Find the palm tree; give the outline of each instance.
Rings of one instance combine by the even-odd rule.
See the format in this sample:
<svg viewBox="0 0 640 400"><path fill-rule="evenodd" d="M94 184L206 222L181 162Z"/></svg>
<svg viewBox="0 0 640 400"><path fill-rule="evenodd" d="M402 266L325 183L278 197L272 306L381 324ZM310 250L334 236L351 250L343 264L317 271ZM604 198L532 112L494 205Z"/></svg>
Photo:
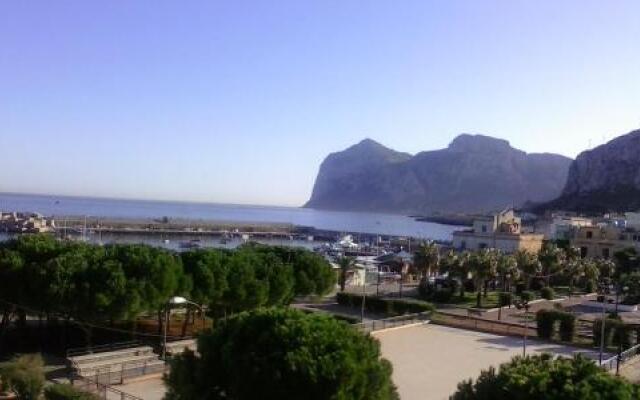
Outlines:
<svg viewBox="0 0 640 400"><path fill-rule="evenodd" d="M457 254L452 250L441 260L440 269L443 273L447 273L450 278L457 278L460 282L460 297L462 300L465 296L465 288L464 284L470 273L470 253L464 252Z"/></svg>
<svg viewBox="0 0 640 400"><path fill-rule="evenodd" d="M497 272L501 279L502 283L502 290L505 292L510 290L512 281L519 279L520 274L520 270L518 268L518 264L515 256L507 254L501 254L501 252L498 256L497 265Z"/></svg>
<svg viewBox="0 0 640 400"><path fill-rule="evenodd" d="M514 253L515 261L519 270L526 279L526 287L528 291L530 289L531 283L532 278L539 274L542 270L541 265L536 255L526 250L519 250Z"/></svg>
<svg viewBox="0 0 640 400"><path fill-rule="evenodd" d="M440 262L439 246L432 241L428 241L420 244L414 255L414 265L419 272L421 278L430 276L432 271L437 270Z"/></svg>
<svg viewBox="0 0 640 400"><path fill-rule="evenodd" d="M559 272L562 272L566 259L566 255L563 249L559 248L558 245L547 243L538 254L538 258L541 264L543 276L546 278L546 285L550 287L550 282L551 276Z"/></svg>
<svg viewBox="0 0 640 400"><path fill-rule="evenodd" d="M495 277L497 272L497 259L495 251L488 249L484 249L472 255L470 261L471 271L473 275L476 286L477 294L477 306L479 309L482 305L482 291L484 287L484 296L487 297L487 286L488 280Z"/></svg>
<svg viewBox="0 0 640 400"><path fill-rule="evenodd" d="M338 259L338 264L340 268L340 277L339 281L341 292L344 292L347 278L348 272L355 268L355 259L352 257L343 256Z"/></svg>

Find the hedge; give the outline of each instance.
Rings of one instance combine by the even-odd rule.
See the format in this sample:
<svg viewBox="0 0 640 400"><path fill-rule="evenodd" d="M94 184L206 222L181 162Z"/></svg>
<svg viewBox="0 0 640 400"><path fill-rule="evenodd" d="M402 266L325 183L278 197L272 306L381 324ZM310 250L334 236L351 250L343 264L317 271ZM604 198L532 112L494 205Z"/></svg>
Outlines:
<svg viewBox="0 0 640 400"><path fill-rule="evenodd" d="M68 384L55 384L45 388L44 392L44 396L46 400L97 400L100 398L93 394L81 391L72 386Z"/></svg>
<svg viewBox="0 0 640 400"><path fill-rule="evenodd" d="M536 312L537 332L539 337L545 339L552 339L554 335L555 327L557 320L559 323L559 328L558 328L560 339L567 342L572 342L575 336L576 324L576 320L575 316L567 312L556 310L549 310L543 309Z"/></svg>
<svg viewBox="0 0 640 400"><path fill-rule="evenodd" d="M542 309L536 313L537 333L540 338L547 339L551 339L553 335L554 329L554 325L556 320L555 315L555 311Z"/></svg>
<svg viewBox="0 0 640 400"><path fill-rule="evenodd" d="M498 301L499 299L499 306L502 307L507 306L511 306L513 302L513 298L512 293L508 292L500 292L498 296L499 296Z"/></svg>
<svg viewBox="0 0 640 400"><path fill-rule="evenodd" d="M543 299L549 300L553 300L555 296L555 293L553 289L549 287L544 287L540 290L540 294Z"/></svg>
<svg viewBox="0 0 640 400"><path fill-rule="evenodd" d="M531 301L535 298L535 294L531 291L522 291L524 292L520 293L520 297L522 300L523 301L527 301L527 302Z"/></svg>
<svg viewBox="0 0 640 400"><path fill-rule="evenodd" d="M634 328L619 319L611 318L607 318L605 325L605 343L604 341L605 348L612 345L616 346L620 346L624 349L631 347L631 334ZM595 346L600 346L602 327L602 320L601 318L594 321L593 328L593 340Z"/></svg>
<svg viewBox="0 0 640 400"><path fill-rule="evenodd" d="M427 302L402 299L393 299L383 298L376 296L367 296L365 300L365 307L366 311L391 315L400 315L410 313L416 313L434 311L435 309L433 305ZM350 293L341 292L336 295L337 302L341 305L351 307L361 307L362 303L362 295Z"/></svg>

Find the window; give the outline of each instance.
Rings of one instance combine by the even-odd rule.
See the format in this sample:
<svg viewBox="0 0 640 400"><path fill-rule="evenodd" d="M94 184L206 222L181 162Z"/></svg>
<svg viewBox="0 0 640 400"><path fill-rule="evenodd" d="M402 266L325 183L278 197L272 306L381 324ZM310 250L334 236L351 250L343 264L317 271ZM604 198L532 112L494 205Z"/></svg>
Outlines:
<svg viewBox="0 0 640 400"><path fill-rule="evenodd" d="M465 250L466 248L466 241L462 241L460 245L461 250Z"/></svg>
<svg viewBox="0 0 640 400"><path fill-rule="evenodd" d="M487 231L487 227L486 225L482 225L482 228L481 229L483 233L486 233Z"/></svg>
<svg viewBox="0 0 640 400"><path fill-rule="evenodd" d="M586 238L589 239L593 238L593 232L591 231L587 231L586 234Z"/></svg>
<svg viewBox="0 0 640 400"><path fill-rule="evenodd" d="M486 243L479 243L479 249L486 249L488 247Z"/></svg>
<svg viewBox="0 0 640 400"><path fill-rule="evenodd" d="M610 256L610 249L608 248L603 248L602 251L602 257L606 259L608 259Z"/></svg>

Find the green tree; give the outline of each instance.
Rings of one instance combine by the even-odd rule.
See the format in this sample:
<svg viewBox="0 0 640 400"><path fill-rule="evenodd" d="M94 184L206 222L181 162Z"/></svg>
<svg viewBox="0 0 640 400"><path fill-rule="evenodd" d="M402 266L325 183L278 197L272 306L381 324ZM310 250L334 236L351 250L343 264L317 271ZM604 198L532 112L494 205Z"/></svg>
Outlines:
<svg viewBox="0 0 640 400"><path fill-rule="evenodd" d="M40 354L27 354L15 358L1 369L0 373L2 379L8 381L11 390L15 393L19 400L37 400L41 393L45 382L44 369L43 371L44 363Z"/></svg>
<svg viewBox="0 0 640 400"><path fill-rule="evenodd" d="M471 269L470 260L472 255L468 252L457 253L451 249L443 259L441 263L440 268L443 273L447 273L449 277L460 280L460 297L462 300L465 296L465 280L468 279Z"/></svg>
<svg viewBox="0 0 640 400"><path fill-rule="evenodd" d="M290 309L264 309L246 313L241 313L220 324L214 331L203 335L198 339L198 356L190 352L176 358L172 363L171 372L166 378L168 390L165 398L169 400L216 399L238 400L269 399L297 399L320 400L339 399L362 400L398 399L391 377L392 368L389 362L381 358L379 343L372 337L363 335L348 325L329 316L305 313Z"/></svg>
<svg viewBox="0 0 640 400"><path fill-rule="evenodd" d="M556 274L562 272L565 265L566 259L565 251L554 244L550 243L546 243L538 254L538 258L542 268L542 273L546 280L546 285L550 286L551 277Z"/></svg>
<svg viewBox="0 0 640 400"><path fill-rule="evenodd" d="M555 358L549 354L524 357L516 357L510 362L501 365L498 371L493 367L482 372L475 382L465 381L459 384L457 392L450 397L451 400L563 400L627 400L638 399L640 395L640 390L638 386L616 377L597 366L593 361L580 356L571 359L565 358Z"/></svg>
<svg viewBox="0 0 640 400"><path fill-rule="evenodd" d="M355 266L355 259L351 257L343 256L338 259L338 264L340 268L340 274L339 283L341 292L344 292L346 284L348 273L353 270L354 270Z"/></svg>
<svg viewBox="0 0 640 400"><path fill-rule="evenodd" d="M422 278L430 276L432 272L437 271L440 261L440 256L439 247L434 241L427 241L420 244L414 255L414 266L418 271L421 279Z"/></svg>
<svg viewBox="0 0 640 400"><path fill-rule="evenodd" d="M511 283L519 279L520 275L520 271L518 268L518 264L516 259L514 255L498 253L497 256L497 265L496 269L502 283L502 290L506 292L511 290Z"/></svg>
<svg viewBox="0 0 640 400"><path fill-rule="evenodd" d="M469 263L471 272L476 285L477 295L476 307L482 307L482 291L484 287L484 296L487 297L487 287L486 287L488 280L494 278L497 273L497 254L494 250L488 249L483 249L471 255Z"/></svg>
<svg viewBox="0 0 640 400"><path fill-rule="evenodd" d="M541 273L542 269L541 264L536 255L532 253L525 250L519 250L514 253L514 257L517 263L517 267L525 278L526 282L526 288L528 291L531 287L531 282L534 277Z"/></svg>

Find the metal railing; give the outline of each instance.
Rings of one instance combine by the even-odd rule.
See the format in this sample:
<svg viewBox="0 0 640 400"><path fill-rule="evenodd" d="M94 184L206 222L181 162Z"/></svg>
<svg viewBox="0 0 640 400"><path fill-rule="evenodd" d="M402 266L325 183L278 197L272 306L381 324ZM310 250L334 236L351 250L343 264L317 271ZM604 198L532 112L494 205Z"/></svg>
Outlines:
<svg viewBox="0 0 640 400"><path fill-rule="evenodd" d="M71 382L73 386L83 391L89 392L98 395L99 398L104 399L112 399L115 397L121 400L145 400L141 398L122 391L115 388L108 384L102 383L92 379L76 375L71 378Z"/></svg>
<svg viewBox="0 0 640 400"><path fill-rule="evenodd" d="M137 341L128 341L126 342L121 342L113 343L102 345L83 347L73 348L67 349L66 353L67 357L71 357L78 356L100 352L114 351L128 348L141 346L141 343Z"/></svg>
<svg viewBox="0 0 640 400"><path fill-rule="evenodd" d="M354 324L354 327L362 332L367 333L411 324L422 323L426 321L429 321L432 314L431 312L423 312L419 313L409 314L377 320L371 320Z"/></svg>

